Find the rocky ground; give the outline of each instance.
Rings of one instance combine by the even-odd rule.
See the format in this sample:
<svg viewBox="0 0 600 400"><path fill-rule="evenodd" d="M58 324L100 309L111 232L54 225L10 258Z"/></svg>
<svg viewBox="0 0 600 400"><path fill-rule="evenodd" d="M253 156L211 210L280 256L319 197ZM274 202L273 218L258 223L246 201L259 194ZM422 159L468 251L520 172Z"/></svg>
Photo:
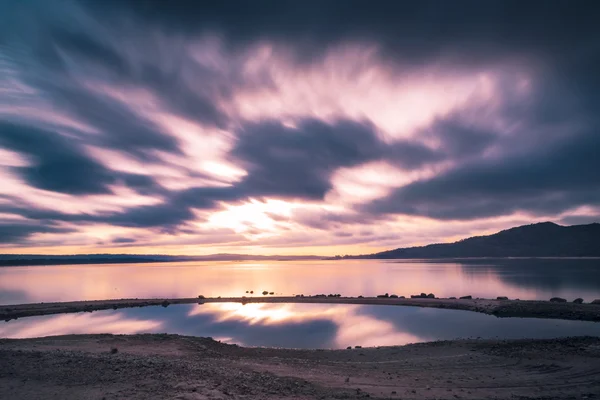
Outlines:
<svg viewBox="0 0 600 400"><path fill-rule="evenodd" d="M73 335L67 336L16 340L0 339L0 399L95 399L354 399L359 398L400 399L585 399L600 398L600 338L573 338L550 340L432 342L405 346L342 350L303 350L247 348L215 342L211 339L164 335Z"/></svg>

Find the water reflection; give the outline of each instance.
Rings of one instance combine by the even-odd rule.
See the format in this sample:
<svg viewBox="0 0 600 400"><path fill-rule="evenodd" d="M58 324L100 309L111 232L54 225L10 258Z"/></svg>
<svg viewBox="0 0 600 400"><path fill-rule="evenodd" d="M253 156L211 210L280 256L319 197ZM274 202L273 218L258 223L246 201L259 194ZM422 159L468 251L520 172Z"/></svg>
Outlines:
<svg viewBox="0 0 600 400"><path fill-rule="evenodd" d="M249 346L258 346L304 348L343 348L356 345L369 346L396 345L435 340L445 340L459 338L546 338L579 335L589 335L600 336L600 323L535 319L502 319L482 314L452 310L425 309L410 307L305 304L286 305L276 304L205 304L171 306L167 308L153 307L27 318L0 323L0 337L18 338L77 333L113 333L120 334L143 333L173 333L196 336L210 336L222 341Z"/></svg>
<svg viewBox="0 0 600 400"><path fill-rule="evenodd" d="M546 299L555 296L571 299L579 297L589 300L600 298L600 260L563 259L487 260L449 260L431 261L403 260L298 261L290 262L202 262L143 264L24 267L0 267L0 304L119 298L174 297L194 297L200 294L207 296L243 296L248 289L258 293L267 290L287 295L297 294L336 293L352 296L372 296L385 292L407 295L423 292L432 292L439 296L456 296L469 294L478 297L506 296L524 299Z"/></svg>

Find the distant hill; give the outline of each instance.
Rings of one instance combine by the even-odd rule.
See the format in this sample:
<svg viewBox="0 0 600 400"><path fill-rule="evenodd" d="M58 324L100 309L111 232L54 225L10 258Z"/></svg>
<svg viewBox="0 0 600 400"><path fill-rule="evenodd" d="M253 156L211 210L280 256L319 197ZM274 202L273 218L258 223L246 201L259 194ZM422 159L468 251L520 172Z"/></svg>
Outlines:
<svg viewBox="0 0 600 400"><path fill-rule="evenodd" d="M550 222L531 224L504 230L488 236L477 236L446 244L434 244L417 247L401 248L368 255L343 257L344 258L394 259L419 258L456 258L479 257L600 257L600 223L595 223L584 225L563 226Z"/></svg>
<svg viewBox="0 0 600 400"><path fill-rule="evenodd" d="M584 225L563 226L548 222L511 228L488 236L477 236L446 244L434 244L418 247L400 248L373 254L330 258L315 256L270 256L235 254L216 254L200 256L180 256L144 254L132 255L124 254L45 255L19 254L21 255L0 254L0 266L17 266L83 264L144 263L193 261L277 261L333 259L417 259L488 257L600 257L600 223Z"/></svg>

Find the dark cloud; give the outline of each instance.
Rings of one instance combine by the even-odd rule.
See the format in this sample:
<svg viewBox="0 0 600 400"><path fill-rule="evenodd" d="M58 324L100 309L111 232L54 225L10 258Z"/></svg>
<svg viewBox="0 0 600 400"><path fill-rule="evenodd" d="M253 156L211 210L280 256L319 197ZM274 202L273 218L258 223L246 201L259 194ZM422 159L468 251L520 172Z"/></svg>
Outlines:
<svg viewBox="0 0 600 400"><path fill-rule="evenodd" d="M29 126L21 125L0 121L0 146L11 150L26 156L27 160L31 165L12 168L14 172L23 178L29 185L41 189L74 195L99 194L105 194L112 193L108 185L123 184L143 194L156 194L166 192L152 177L144 175L120 172L111 170L88 155L78 140L62 135L54 131L48 131Z"/></svg>
<svg viewBox="0 0 600 400"><path fill-rule="evenodd" d="M336 232L335 231L334 236L339 237L352 237L354 236L353 233L349 232Z"/></svg>
<svg viewBox="0 0 600 400"><path fill-rule="evenodd" d="M74 32L66 31L64 27L50 25L48 39L58 52L64 52L85 65L89 65L93 68L86 72L93 78L104 79L114 84L142 87L156 95L169 110L205 123L220 126L225 124L226 118L216 105L218 98L228 94L233 83L242 84L238 77L226 76L226 71L213 69L195 62L189 53L189 46L183 41L171 41L170 46L166 49L158 43L148 40L133 40L128 38L133 48L126 51L115 36L102 36L89 30ZM161 145L160 149L173 151L177 148L176 143L164 141L172 140L147 121L139 121L139 118L130 118L127 123L135 122L140 126L133 130L119 126L112 126L113 130L118 127L120 132L116 137L127 134L129 140L149 139L148 145ZM116 103L117 110L109 108L112 103L108 100L101 110L92 114L85 113L88 107L77 110L77 114L82 116L101 128L104 123L98 116L104 114L109 121L119 117L119 113L123 107ZM68 99L85 96L86 91L82 89L82 93L67 93L61 94ZM55 87L48 91L51 96L60 96L61 88ZM68 74L66 67L55 71L60 74ZM147 132L140 138L137 131L144 128ZM58 53L52 57L60 61ZM170 58L157 60L155 56ZM93 97L86 101L94 101Z"/></svg>
<svg viewBox="0 0 600 400"><path fill-rule="evenodd" d="M137 0L121 1L115 0L108 8L105 2L88 1L83 3L104 16L126 14L135 19L168 31L187 35L214 31L222 33L235 46L263 39L275 40L301 48L306 57L317 54L331 45L346 41L372 41L383 45L387 54L414 62L423 62L427 59L445 57L460 63L474 62L510 54L515 56L538 55L557 57L577 55L598 38L597 18L600 13L600 6L595 1L580 1L576 5L566 0L552 0L541 7L538 3L500 0L481 2L474 0L461 0L451 3L435 0L414 2L404 1L383 1L373 4L358 0L340 2L335 0L297 2L292 0L267 0L249 3L230 1L208 3L193 1L164 2L159 0Z"/></svg>
<svg viewBox="0 0 600 400"><path fill-rule="evenodd" d="M600 135L596 132L586 132L569 138L556 145L533 152L495 159L484 159L465 164L427 180L419 181L400 188L387 198L374 201L365 207L367 211L375 213L391 213L421 215L442 219L470 219L508 214L520 210L528 211L544 215L558 213L582 204L600 204L600 158L597 154L597 150L600 146Z"/></svg>
<svg viewBox="0 0 600 400"><path fill-rule="evenodd" d="M18 221L11 222L5 221L7 222L0 222L0 244L24 244L30 236L39 233L65 233L74 232L75 230L69 228L59 227L51 225L42 225L30 222Z"/></svg>
<svg viewBox="0 0 600 400"><path fill-rule="evenodd" d="M413 168L440 159L440 155L417 143L401 142L390 145L384 143L378 137L375 129L371 124L340 120L332 124L314 119L306 119L299 122L296 127L288 127L277 121L270 121L253 124L246 124L239 133L237 142L230 154L234 159L248 171L247 177L239 184L239 188L249 195L266 196L297 197L311 199L322 199L331 186L330 178L332 173L339 168L355 166L369 161L386 160L406 168Z"/></svg>
<svg viewBox="0 0 600 400"><path fill-rule="evenodd" d="M109 170L86 155L82 148L78 147L73 141L53 132L49 132L30 127L16 125L0 121L0 145L11 150L27 155L31 162L32 166L14 167L15 172L22 176L30 185L42 189L71 194L88 194L109 193L108 185L114 182L114 178Z"/></svg>
<svg viewBox="0 0 600 400"><path fill-rule="evenodd" d="M108 89L130 88L151 81L156 83L156 87L149 86L145 87L167 101L170 93L184 93L184 85L176 85L172 78L178 76L177 71L163 75L160 83L152 73L145 70L157 67L151 65L133 66L130 57L136 51L127 51L112 39L89 25L93 19L84 19L75 8L66 8L74 14L66 21L51 12L44 14L45 5L41 4L40 9L29 9L24 5L21 13L14 13L13 17L20 24L7 34L12 40L4 50L4 57L10 61L10 66L19 76L23 83L36 91L36 100L50 104L54 112L61 112L96 132L92 134L71 128L71 134L95 146L114 149L145 161L153 160L155 150L181 155L178 139L164 132L153 122L140 116L130 108L129 99L118 100L104 91ZM187 96L181 103L191 104L191 97ZM171 78L170 88L165 82ZM202 116L199 111L194 117ZM64 2L65 8L70 2Z"/></svg>
<svg viewBox="0 0 600 400"><path fill-rule="evenodd" d="M112 239L112 241L111 242L115 244L122 244L135 243L136 241L136 239L124 237L119 237Z"/></svg>
<svg viewBox="0 0 600 400"><path fill-rule="evenodd" d="M119 172L113 172L114 176L117 181L143 195L165 195L169 192L156 182L151 176L138 174Z"/></svg>
<svg viewBox="0 0 600 400"><path fill-rule="evenodd" d="M207 187L205 188L193 188L179 191L165 192L166 197L163 202L153 205L147 205L128 208L121 211L107 212L92 214L87 213L75 214L32 207L12 206L0 206L0 211L17 214L32 220L38 220L45 223L53 223L57 221L76 223L101 223L127 227L151 228L160 227L164 233L172 233L176 231L178 226L188 221L197 219L192 209L217 209L219 201L235 201L244 196L232 187Z"/></svg>
<svg viewBox="0 0 600 400"><path fill-rule="evenodd" d="M364 213L350 212L346 213L334 212L323 210L313 210L299 209L294 211L289 219L314 229L325 230L330 230L342 228L346 225L355 225L376 223L386 217L379 215L371 215Z"/></svg>
<svg viewBox="0 0 600 400"><path fill-rule="evenodd" d="M78 117L82 121L97 129L102 133L96 137L92 137L88 139L91 143L101 147L111 148L128 153L138 158L148 161L152 160L151 150L157 150L174 153L181 154L178 142L175 138L164 133L152 122L140 118L125 105L101 94L91 92L81 87L69 87L62 85L49 85L43 88L47 97L56 104L61 105L72 114Z"/></svg>
<svg viewBox="0 0 600 400"><path fill-rule="evenodd" d="M480 155L499 140L501 135L499 133L477 127L464 121L459 116L455 116L437 121L427 128L420 132L421 136L426 139L434 139L440 143L440 152L443 152L447 158L454 159L458 159Z"/></svg>

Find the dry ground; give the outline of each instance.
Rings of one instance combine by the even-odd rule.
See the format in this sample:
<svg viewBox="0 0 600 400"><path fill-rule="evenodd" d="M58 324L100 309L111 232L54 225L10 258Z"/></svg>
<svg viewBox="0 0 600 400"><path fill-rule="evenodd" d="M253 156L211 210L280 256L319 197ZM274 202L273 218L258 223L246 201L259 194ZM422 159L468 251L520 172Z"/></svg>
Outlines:
<svg viewBox="0 0 600 400"><path fill-rule="evenodd" d="M0 340L0 398L9 400L62 399L315 399L363 398L404 399L569 399L600 398L600 338L573 338L553 340L483 341L436 342L403 346L345 350L303 350L247 348L224 344L205 338L196 338L173 335L72 335L36 339Z"/></svg>

